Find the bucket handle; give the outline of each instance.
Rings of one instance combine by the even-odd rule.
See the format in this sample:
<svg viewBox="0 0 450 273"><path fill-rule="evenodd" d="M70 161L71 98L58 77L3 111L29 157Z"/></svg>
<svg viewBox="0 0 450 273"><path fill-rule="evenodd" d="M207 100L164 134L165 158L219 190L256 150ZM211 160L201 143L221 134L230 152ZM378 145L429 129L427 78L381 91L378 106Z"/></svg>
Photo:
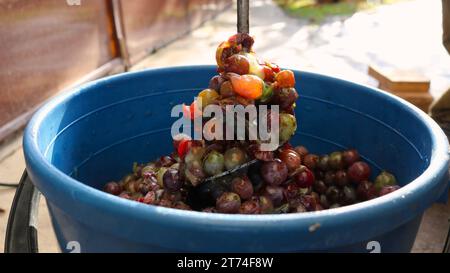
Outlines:
<svg viewBox="0 0 450 273"><path fill-rule="evenodd" d="M5 242L5 253L38 253L38 238L36 225L38 216L38 209L40 196L40 192L33 185L28 175L25 169L15 194L8 220Z"/></svg>

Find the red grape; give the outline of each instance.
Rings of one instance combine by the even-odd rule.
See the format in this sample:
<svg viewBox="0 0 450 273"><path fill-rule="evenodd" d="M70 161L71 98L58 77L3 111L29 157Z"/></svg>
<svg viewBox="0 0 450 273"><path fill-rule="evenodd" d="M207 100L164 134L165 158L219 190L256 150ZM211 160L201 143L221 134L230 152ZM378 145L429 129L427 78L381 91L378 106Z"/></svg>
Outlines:
<svg viewBox="0 0 450 273"><path fill-rule="evenodd" d="M279 155L280 160L284 162L286 165L288 169L288 171L292 172L293 171L299 167L301 163L301 158L299 154L293 150L291 149L285 149L281 151Z"/></svg>
<svg viewBox="0 0 450 273"><path fill-rule="evenodd" d="M238 54L234 54L226 59L224 66L225 72L232 72L241 75L248 74L249 72L250 64L248 59L246 56Z"/></svg>
<svg viewBox="0 0 450 273"><path fill-rule="evenodd" d="M313 154L307 154L303 159L303 164L307 167L312 170L315 170L317 166L319 159L319 157L317 155Z"/></svg>
<svg viewBox="0 0 450 273"><path fill-rule="evenodd" d="M277 186L273 186L267 185L269 186L266 186L263 192L263 195L270 199L275 207L277 207L281 205L283 203L284 199L284 192L282 187Z"/></svg>
<svg viewBox="0 0 450 273"><path fill-rule="evenodd" d="M294 87L295 85L295 77L293 72L289 70L284 70L276 74L275 79L278 84L279 87L283 88L287 88Z"/></svg>
<svg viewBox="0 0 450 273"><path fill-rule="evenodd" d="M287 179L288 173L288 169L285 163L278 159L275 160L266 162L262 164L260 173L265 182L270 185L279 185Z"/></svg>
<svg viewBox="0 0 450 273"><path fill-rule="evenodd" d="M363 181L361 182L360 182L357 188L357 196L359 199L364 201L376 198L377 194L374 186L371 182L367 181Z"/></svg>
<svg viewBox="0 0 450 273"><path fill-rule="evenodd" d="M379 196L382 196L388 194L397 190L401 187L397 185L392 185L394 186L386 186L382 187L380 191L379 192Z"/></svg>
<svg viewBox="0 0 450 273"><path fill-rule="evenodd" d="M305 170L299 173L295 176L295 182L298 186L302 188L306 188L311 186L313 185L315 180L314 175L309 169L305 168Z"/></svg>
<svg viewBox="0 0 450 273"><path fill-rule="evenodd" d="M183 180L179 178L178 170L174 169L169 169L164 173L163 177L163 181L164 189L166 189L170 191L178 191L183 185Z"/></svg>
<svg viewBox="0 0 450 273"><path fill-rule="evenodd" d="M248 177L244 176L245 177L237 177L233 179L231 186L233 192L239 195L242 200L246 200L251 198L253 194L253 186Z"/></svg>
<svg viewBox="0 0 450 273"><path fill-rule="evenodd" d="M350 166L354 163L359 160L360 157L358 151L354 149L349 149L351 150L344 151L343 154L343 159L344 163L346 166Z"/></svg>
<svg viewBox="0 0 450 273"><path fill-rule="evenodd" d="M349 181L348 177L347 172L343 170L340 170L335 173L335 182L338 186L342 187L347 185Z"/></svg>
<svg viewBox="0 0 450 273"><path fill-rule="evenodd" d="M348 177L349 177L351 181L358 183L365 180L369 179L370 174L371 170L368 164L364 162L360 161L357 161L350 166L348 170Z"/></svg>
<svg viewBox="0 0 450 273"><path fill-rule="evenodd" d="M240 208L239 213L244 214L258 214L261 212L259 202L255 200L249 200L242 203Z"/></svg>
<svg viewBox="0 0 450 273"><path fill-rule="evenodd" d="M115 195L119 195L121 193L122 189L122 188L118 183L114 182L110 182L105 185L104 190L108 193Z"/></svg>
<svg viewBox="0 0 450 273"><path fill-rule="evenodd" d="M238 213L241 206L241 201L239 196L235 193L229 192L225 192L217 199L216 204L216 208L218 212L223 213Z"/></svg>

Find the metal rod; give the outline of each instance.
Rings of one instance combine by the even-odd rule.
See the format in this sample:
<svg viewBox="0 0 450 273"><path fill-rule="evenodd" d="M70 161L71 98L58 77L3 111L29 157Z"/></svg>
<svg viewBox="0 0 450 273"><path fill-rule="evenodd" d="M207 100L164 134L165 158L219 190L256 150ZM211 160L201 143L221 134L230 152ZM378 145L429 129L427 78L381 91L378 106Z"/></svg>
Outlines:
<svg viewBox="0 0 450 273"><path fill-rule="evenodd" d="M238 33L249 33L249 0L237 0L237 29Z"/></svg>

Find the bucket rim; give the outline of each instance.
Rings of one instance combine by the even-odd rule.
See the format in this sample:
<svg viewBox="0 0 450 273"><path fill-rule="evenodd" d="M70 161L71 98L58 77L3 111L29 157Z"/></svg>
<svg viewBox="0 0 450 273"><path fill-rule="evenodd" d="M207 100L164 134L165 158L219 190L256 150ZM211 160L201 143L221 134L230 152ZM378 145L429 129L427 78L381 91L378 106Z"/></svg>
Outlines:
<svg viewBox="0 0 450 273"><path fill-rule="evenodd" d="M154 218L168 223L183 222L183 226L187 227L201 225L220 225L233 227L258 226L264 225L266 227L283 225L297 230L303 226L307 227L315 223L328 223L337 217L347 224L355 223L388 214L397 215L399 212L392 208L408 207L420 211L433 202L438 198L437 194L424 196L423 192L433 192L436 188L441 186L448 166L448 141L446 136L434 120L412 104L387 92L368 86L351 82L322 74L291 69L295 72L313 78L325 78L345 85L362 87L376 96L383 97L407 111L411 113L428 128L427 132L432 140L432 155L428 166L421 175L398 190L388 195L351 205L327 210L311 212L274 215L274 214L251 215L210 213L183 210L147 205L114 196L84 184L59 170L48 161L40 150L38 142L39 130L46 117L59 105L84 92L89 92L91 87L116 81L131 80L135 77L157 72L162 73L168 72L175 73L193 69L204 70L215 70L215 65L196 65L192 66L183 66L152 68L110 76L77 87L71 92L57 96L46 103L35 113L25 130L23 140L23 145L28 171L33 180L37 179L51 183L52 192L75 193L87 206L93 206L100 210L135 218L144 219ZM57 204L62 201L58 195L50 196L49 201ZM398 219L398 225L407 221L409 216L405 215L403 219ZM429 179L440 175L442 179ZM49 181L59 181L53 184Z"/></svg>

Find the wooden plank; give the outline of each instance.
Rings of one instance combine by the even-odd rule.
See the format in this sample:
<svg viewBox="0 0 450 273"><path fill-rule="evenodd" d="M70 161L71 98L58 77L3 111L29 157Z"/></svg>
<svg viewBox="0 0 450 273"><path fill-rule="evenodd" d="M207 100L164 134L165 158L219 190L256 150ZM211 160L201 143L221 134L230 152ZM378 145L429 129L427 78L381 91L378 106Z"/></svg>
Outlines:
<svg viewBox="0 0 450 273"><path fill-rule="evenodd" d="M381 68L374 65L370 65L368 69L368 74L374 78L379 81L379 88L387 91L400 92L428 92L430 87L430 80L426 77L416 71L410 70L403 70L392 68Z"/></svg>
<svg viewBox="0 0 450 273"><path fill-rule="evenodd" d="M433 97L428 93L407 92L391 92L391 93L400 97L413 104L419 108L426 112L428 112L429 107L433 101Z"/></svg>

